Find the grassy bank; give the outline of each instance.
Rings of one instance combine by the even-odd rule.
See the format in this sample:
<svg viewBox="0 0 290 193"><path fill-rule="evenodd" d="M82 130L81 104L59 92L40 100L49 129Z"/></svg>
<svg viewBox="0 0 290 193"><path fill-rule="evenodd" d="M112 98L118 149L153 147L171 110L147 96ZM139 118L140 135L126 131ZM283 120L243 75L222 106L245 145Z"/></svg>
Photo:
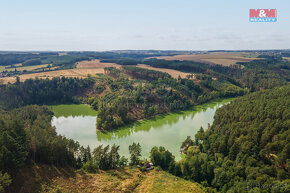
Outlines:
<svg viewBox="0 0 290 193"><path fill-rule="evenodd" d="M59 168L51 166L41 165L37 165L20 170L10 190L12 192L48 192L52 193L57 192L99 192L151 192L194 192L199 193L203 192L199 185L174 176L166 172L153 170L151 171L142 173L136 168L130 168L128 167L121 169L106 171L101 171L95 174L86 173L69 168Z"/></svg>

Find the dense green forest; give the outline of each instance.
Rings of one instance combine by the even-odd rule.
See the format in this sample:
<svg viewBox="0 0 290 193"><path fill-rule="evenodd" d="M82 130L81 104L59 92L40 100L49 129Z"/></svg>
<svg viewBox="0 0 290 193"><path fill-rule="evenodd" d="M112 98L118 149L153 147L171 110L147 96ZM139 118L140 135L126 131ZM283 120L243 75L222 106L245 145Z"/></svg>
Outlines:
<svg viewBox="0 0 290 193"><path fill-rule="evenodd" d="M57 135L54 128L52 128L51 123L52 113L46 107L32 106L27 106L19 109L15 109L8 112L3 111L0 115L0 172L0 192L3 192L6 186L11 183L11 177L16 175L19 168L24 167L32 161L36 163L42 163L61 166L70 165L75 166L76 164L75 156L76 152L79 147L79 144L73 141Z"/></svg>
<svg viewBox="0 0 290 193"><path fill-rule="evenodd" d="M0 100L0 107L6 109L10 109L26 105L33 104L38 104L40 105L45 104L49 104L74 103L78 102L78 98L75 96L83 92L92 87L95 82L95 80L91 78L82 79L76 78L69 78L61 77L63 78L43 79L29 79L22 83L18 81L14 84L4 85L0 85L0 93L1 91Z"/></svg>
<svg viewBox="0 0 290 193"><path fill-rule="evenodd" d="M130 162L124 156L120 156L119 152L119 146L115 145L109 146L105 146L101 145L95 149L91 150L89 146L87 147L80 146L78 142L66 138L57 134L55 130L51 125L51 119L53 114L47 107L34 105L23 107L7 112L1 112L0 117L0 189L0 193L4 192L11 183L13 184L13 180L18 174L19 169L35 164L45 164L50 166L65 167L72 167L83 172L95 173L100 170L109 170L127 166L129 164L132 166L136 166L141 163L141 148L139 143L134 143L128 147L130 154Z"/></svg>
<svg viewBox="0 0 290 193"><path fill-rule="evenodd" d="M69 166L78 169L83 168L81 169L87 172L95 172L100 169L105 170L114 169L118 167L123 167L127 165L128 159L118 154L119 146L115 145L111 146L99 146L91 151L90 147L86 147L80 146L78 142L66 138L57 134L54 127L51 126L51 121L53 114L47 107L43 106L32 105L19 108L8 111L1 111L0 114L0 193L4 192L5 188L11 184L13 179L17 174L18 170L31 164L38 163L57 166L60 167L67 167ZM130 165L135 165L139 164L141 155L141 148L139 144L133 143L129 148L131 156L130 161Z"/></svg>
<svg viewBox="0 0 290 193"><path fill-rule="evenodd" d="M214 118L214 122L210 129L205 130L201 128L192 141L189 136L183 143L181 147L184 150L185 158L178 162L173 161L172 154L161 147L152 149L151 154L151 159L154 163L174 174L181 177L198 182L207 187L209 192L215 191L228 192L289 192L289 187L290 169L289 165L290 155L290 113L289 109L290 105L290 85L286 86L254 93L235 100L229 104L217 110Z"/></svg>

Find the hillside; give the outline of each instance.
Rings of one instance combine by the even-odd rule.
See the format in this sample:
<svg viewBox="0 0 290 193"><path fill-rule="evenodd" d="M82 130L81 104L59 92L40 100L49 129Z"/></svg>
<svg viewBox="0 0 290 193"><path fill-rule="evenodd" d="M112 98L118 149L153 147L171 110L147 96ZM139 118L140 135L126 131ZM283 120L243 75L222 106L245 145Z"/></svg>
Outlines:
<svg viewBox="0 0 290 193"><path fill-rule="evenodd" d="M204 191L195 183L193 183L172 175L166 172L153 170L148 172L140 172L139 169L126 167L125 169L121 169L105 171L101 171L95 174L91 174L75 170L71 168L58 168L53 166L41 165L37 165L30 168L21 169L10 189L10 192L21 192L25 193L42 192L78 192L82 193L93 192L157 192L192 192L201 193Z"/></svg>
<svg viewBox="0 0 290 193"><path fill-rule="evenodd" d="M180 176L198 182L222 192L246 192L250 191L257 192L263 191L270 192L289 192L290 166L289 159L290 161L290 129L290 113L289 109L290 103L290 85L286 86L254 93L239 98L217 110L212 127L206 130L202 128L195 136L195 141L190 141L189 137L184 143L183 147L190 146L185 152L185 158L178 163L182 173Z"/></svg>

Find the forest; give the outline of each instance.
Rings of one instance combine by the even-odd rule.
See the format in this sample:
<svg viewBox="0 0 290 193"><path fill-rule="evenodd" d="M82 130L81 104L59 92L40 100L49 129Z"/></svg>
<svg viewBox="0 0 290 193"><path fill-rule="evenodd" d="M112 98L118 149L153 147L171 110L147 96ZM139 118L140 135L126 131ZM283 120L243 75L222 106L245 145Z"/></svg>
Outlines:
<svg viewBox="0 0 290 193"><path fill-rule="evenodd" d="M125 66L122 71L115 68L106 68L105 70L107 74L113 77L106 77L96 82L102 86L97 86L98 93L103 92L106 86L108 87L107 92L101 97L96 98L92 97L88 99L88 103L98 111L97 128L103 130L113 129L137 120L152 117L158 114L161 114L178 110L184 110L195 105L204 103L210 100L218 98L240 96L248 92L247 89L244 89L225 81L208 80L202 81L199 85L188 79L174 79L169 74L152 70L144 69L133 66ZM129 81L128 76L134 79Z"/></svg>
<svg viewBox="0 0 290 193"><path fill-rule="evenodd" d="M4 85L0 85L0 93L1 91L0 100L0 108L7 109L11 109L31 104L39 104L37 105L49 104L74 103L78 103L79 99L75 96L77 95L93 86L95 82L95 80L91 78L82 79L76 78L69 78L61 77L63 78L41 79L29 79L21 83L18 78L15 84Z"/></svg>
<svg viewBox="0 0 290 193"><path fill-rule="evenodd" d="M151 152L151 159L155 165L158 165L175 175L198 182L207 187L208 192L277 192L289 192L290 165L290 129L290 112L288 107L290 106L290 85L282 87L258 92L239 98L219 109L216 112L213 125L208 129L201 128L192 140L189 136L180 147L184 149L185 158L176 163L172 157L172 154L161 147L160 148L154 147Z"/></svg>
<svg viewBox="0 0 290 193"><path fill-rule="evenodd" d="M119 146L115 145L111 146L99 146L91 151L90 147L84 147L74 140L66 138L57 134L54 127L51 126L51 121L53 114L48 108L44 106L32 105L14 109L10 111L4 111L0 112L0 193L4 192L5 188L10 185L20 169L32 164L43 164L60 167L72 167L76 169L81 169L86 172L95 172L99 170L108 170L126 166L128 163L128 159L118 154ZM133 166L139 164L141 155L141 148L139 144L134 143L128 147L131 155L129 164Z"/></svg>

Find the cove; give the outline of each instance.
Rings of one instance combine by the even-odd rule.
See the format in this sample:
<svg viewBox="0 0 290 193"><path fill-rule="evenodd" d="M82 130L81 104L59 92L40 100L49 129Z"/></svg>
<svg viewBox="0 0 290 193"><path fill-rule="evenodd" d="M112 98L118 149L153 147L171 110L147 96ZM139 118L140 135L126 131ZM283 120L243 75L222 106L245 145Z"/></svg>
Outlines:
<svg viewBox="0 0 290 193"><path fill-rule="evenodd" d="M142 154L143 158L148 158L150 154L150 151L153 146L163 146L171 152L172 152L177 161L181 158L181 154L179 152L181 145L188 135L194 138L194 136L201 126L206 130L208 127L208 123L212 125L215 112L220 107L228 103L234 99L223 99L201 105L195 106L192 109L175 113L171 113L164 115L160 115L150 119L139 121L116 130L110 131L96 131L96 112L86 105L60 105L52 106L52 110L55 115L52 119L52 126L56 126L56 132L61 135L79 142L82 146L90 146L91 150L102 144L105 146L115 144L120 146L120 150L119 153L129 158L129 153L128 146L135 142L139 142L142 148Z"/></svg>

